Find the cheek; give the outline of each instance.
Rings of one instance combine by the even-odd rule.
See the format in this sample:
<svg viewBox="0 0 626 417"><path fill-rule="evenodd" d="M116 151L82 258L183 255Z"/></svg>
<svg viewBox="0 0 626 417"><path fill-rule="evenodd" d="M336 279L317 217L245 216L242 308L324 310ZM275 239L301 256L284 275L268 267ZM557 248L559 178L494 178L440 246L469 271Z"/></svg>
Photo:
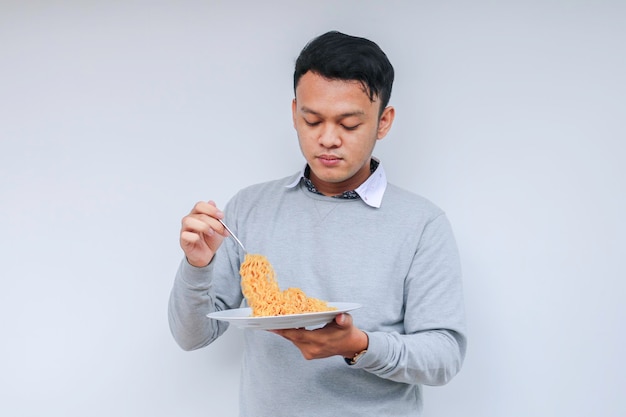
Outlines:
<svg viewBox="0 0 626 417"><path fill-rule="evenodd" d="M296 130L297 136L302 146L306 143L311 143L312 141L313 136L310 131L300 125L296 125Z"/></svg>
<svg viewBox="0 0 626 417"><path fill-rule="evenodd" d="M308 138L307 137L306 133L300 130L297 130L297 134L299 145L301 150L305 155L306 157L306 154L311 147L311 141L306 139Z"/></svg>

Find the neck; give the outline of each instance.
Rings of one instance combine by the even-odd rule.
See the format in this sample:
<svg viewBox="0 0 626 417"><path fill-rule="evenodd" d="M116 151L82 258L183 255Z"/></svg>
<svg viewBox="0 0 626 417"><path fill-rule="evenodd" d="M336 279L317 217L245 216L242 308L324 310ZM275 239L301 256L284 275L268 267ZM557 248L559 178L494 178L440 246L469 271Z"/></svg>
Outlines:
<svg viewBox="0 0 626 417"><path fill-rule="evenodd" d="M314 172L311 169L309 173L309 178L318 191L324 195L331 196L339 195L347 191L351 191L356 189L368 179L371 174L370 166L372 162L368 161L354 176L346 180L338 182L331 182L325 181L316 176Z"/></svg>

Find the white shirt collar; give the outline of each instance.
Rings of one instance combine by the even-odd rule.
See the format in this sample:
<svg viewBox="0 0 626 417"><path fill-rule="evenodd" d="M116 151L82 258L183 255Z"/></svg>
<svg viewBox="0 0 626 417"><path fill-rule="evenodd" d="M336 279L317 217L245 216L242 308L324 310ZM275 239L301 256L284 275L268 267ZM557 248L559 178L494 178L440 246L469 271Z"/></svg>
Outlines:
<svg viewBox="0 0 626 417"><path fill-rule="evenodd" d="M380 208L383 196L387 186L386 174L382 165L378 159L375 160L379 162L377 169L368 177L368 179L357 188L355 190L361 199L368 205L375 208ZM295 177L294 181L286 185L286 188L292 188L299 184L301 179L303 178L306 167L306 164L302 169L297 177Z"/></svg>

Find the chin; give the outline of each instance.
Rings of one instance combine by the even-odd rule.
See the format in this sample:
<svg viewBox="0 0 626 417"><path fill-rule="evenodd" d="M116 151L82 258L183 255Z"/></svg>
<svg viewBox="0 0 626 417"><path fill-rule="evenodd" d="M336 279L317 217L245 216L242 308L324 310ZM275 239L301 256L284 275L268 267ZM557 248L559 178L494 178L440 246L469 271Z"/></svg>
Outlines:
<svg viewBox="0 0 626 417"><path fill-rule="evenodd" d="M336 175L336 173L332 172L333 170L325 168L327 169L322 169L312 170L312 172L319 180L330 183L338 183L344 181L345 179L343 175Z"/></svg>

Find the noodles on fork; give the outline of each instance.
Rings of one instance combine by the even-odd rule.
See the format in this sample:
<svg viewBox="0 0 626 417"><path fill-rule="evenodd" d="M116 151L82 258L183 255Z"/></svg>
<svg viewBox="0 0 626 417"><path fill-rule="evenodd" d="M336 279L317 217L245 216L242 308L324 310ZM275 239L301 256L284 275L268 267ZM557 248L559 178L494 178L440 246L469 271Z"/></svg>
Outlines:
<svg viewBox="0 0 626 417"><path fill-rule="evenodd" d="M289 288L281 292L275 276L275 272L271 264L265 256L258 254L246 254L245 259L240 269L242 291L252 310L252 316L272 316L336 310L336 308L328 306L326 302L315 298L309 297L299 288Z"/></svg>

